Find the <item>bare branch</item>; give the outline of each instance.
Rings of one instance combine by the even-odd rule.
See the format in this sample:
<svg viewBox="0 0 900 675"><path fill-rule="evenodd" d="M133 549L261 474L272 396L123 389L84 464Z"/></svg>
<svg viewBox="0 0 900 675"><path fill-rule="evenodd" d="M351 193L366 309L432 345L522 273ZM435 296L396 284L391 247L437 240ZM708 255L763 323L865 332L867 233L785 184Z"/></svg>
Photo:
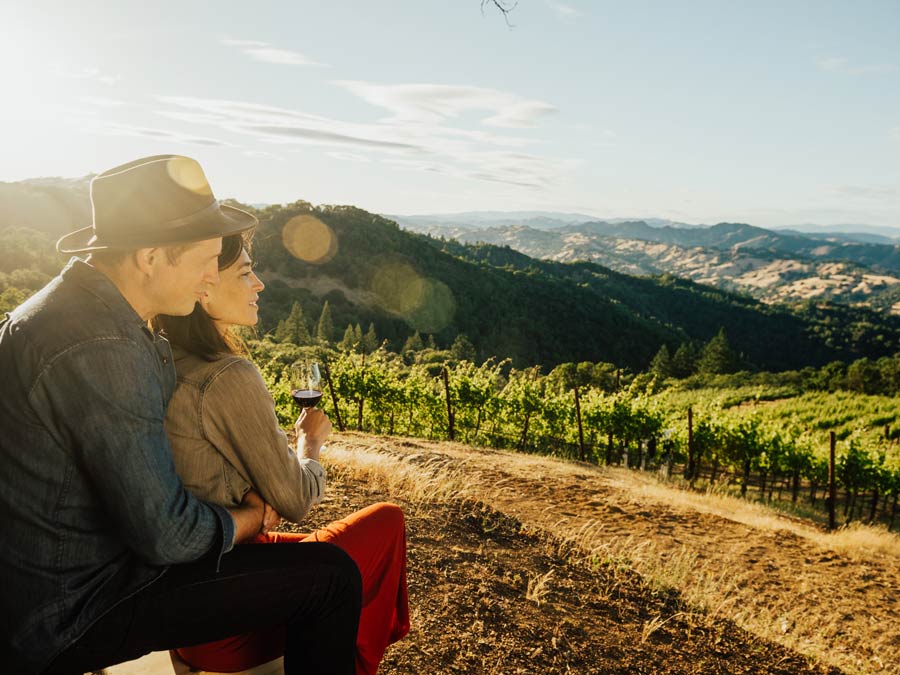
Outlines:
<svg viewBox="0 0 900 675"><path fill-rule="evenodd" d="M501 12L508 27L512 29L513 25L509 20L509 13L513 11L518 5L518 0L511 3L506 0L481 0L481 10L484 15L484 10L486 5L492 5Z"/></svg>

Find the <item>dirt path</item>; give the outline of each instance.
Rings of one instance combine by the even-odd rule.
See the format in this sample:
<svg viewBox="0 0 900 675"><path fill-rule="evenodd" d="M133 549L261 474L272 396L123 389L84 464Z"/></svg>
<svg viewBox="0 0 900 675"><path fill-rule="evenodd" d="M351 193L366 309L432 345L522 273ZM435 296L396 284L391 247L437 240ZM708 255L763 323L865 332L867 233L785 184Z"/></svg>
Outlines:
<svg viewBox="0 0 900 675"><path fill-rule="evenodd" d="M900 673L900 627L897 616L900 593L900 561L895 555L863 552L852 556L836 552L820 542L820 533L785 519L776 525L738 522L746 517L708 513L633 473L469 447L457 444L345 434L334 444L349 451L390 457L401 462L444 468L466 483L464 492L528 526L573 540L601 560L627 559L643 576L663 579L664 585L676 587L687 602L707 608L710 619L729 619L752 633L821 659L853 673Z"/></svg>

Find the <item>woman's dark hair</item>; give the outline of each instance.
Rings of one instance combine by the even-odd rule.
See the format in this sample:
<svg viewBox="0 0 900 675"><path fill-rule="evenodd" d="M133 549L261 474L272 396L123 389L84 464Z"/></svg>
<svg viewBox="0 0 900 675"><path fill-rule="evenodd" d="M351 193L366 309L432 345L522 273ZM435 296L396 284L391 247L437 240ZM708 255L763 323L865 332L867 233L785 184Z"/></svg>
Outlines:
<svg viewBox="0 0 900 675"><path fill-rule="evenodd" d="M162 333L171 344L208 361L213 361L227 354L245 354L247 350L240 338L228 331L223 334L216 326L213 320L198 302L188 316L173 316L161 314L150 320L151 327L154 331ZM252 234L238 234L222 238L222 251L218 258L218 269L222 271L235 263L243 250L250 251L250 242Z"/></svg>

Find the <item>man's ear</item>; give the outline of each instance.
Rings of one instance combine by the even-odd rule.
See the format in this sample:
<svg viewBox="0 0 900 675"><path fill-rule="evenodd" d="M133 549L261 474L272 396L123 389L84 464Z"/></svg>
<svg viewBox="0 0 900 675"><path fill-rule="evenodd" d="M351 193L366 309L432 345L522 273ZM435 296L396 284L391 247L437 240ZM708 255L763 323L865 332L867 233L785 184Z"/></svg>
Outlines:
<svg viewBox="0 0 900 675"><path fill-rule="evenodd" d="M147 276L152 276L160 264L163 253L162 249L158 247L152 248L145 248L134 250L133 259L135 265L141 273Z"/></svg>

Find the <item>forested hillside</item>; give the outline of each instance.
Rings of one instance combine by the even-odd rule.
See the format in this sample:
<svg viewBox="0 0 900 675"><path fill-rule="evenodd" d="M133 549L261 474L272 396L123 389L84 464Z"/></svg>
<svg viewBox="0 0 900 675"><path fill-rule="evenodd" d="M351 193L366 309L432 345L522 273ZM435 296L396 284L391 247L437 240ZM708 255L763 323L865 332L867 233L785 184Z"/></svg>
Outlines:
<svg viewBox="0 0 900 675"><path fill-rule="evenodd" d="M900 317L886 317L872 312L821 303L790 309L665 275L651 278L632 277L593 263L561 263L533 259L507 248L483 245L467 246L405 231L389 220L349 206L316 206L300 201L284 206L271 206L257 212L261 222L255 241L257 264L269 287L261 301L261 332L273 331L297 303L311 329L328 300L335 340L347 325L372 326L375 335L397 350L416 332L446 349L462 334L473 345L475 358L510 358L517 367L540 364L547 369L564 362L608 362L638 370L645 370L663 345L672 354L681 346L700 347L724 329L738 359L735 367L769 370L795 369L840 360L891 355L900 350ZM65 261L53 252L52 243L61 232L90 222L86 180L59 183L49 180L4 185L0 195L0 292L1 310L8 310L48 280Z"/></svg>

